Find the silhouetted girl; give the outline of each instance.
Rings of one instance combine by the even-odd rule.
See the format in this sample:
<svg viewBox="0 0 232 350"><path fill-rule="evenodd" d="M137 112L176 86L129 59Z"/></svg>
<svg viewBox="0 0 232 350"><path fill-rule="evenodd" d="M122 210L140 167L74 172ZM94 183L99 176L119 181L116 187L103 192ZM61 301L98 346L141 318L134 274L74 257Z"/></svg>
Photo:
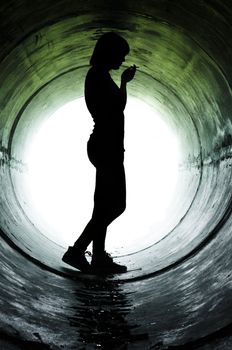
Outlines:
<svg viewBox="0 0 232 350"><path fill-rule="evenodd" d="M103 34L97 42L90 60L91 67L87 74L85 82L85 99L87 107L93 118L95 125L87 146L88 155L89 159L96 169L96 180L94 198L94 207L92 217L81 235L75 243L73 247L69 247L68 251L63 255L63 261L71 265L84 272L125 272L127 268L114 262L110 255L105 252L105 241L107 229L110 223L124 212L126 205L126 190L124 166L124 109L126 105L127 96L126 87L127 83L133 79L136 69L135 65L125 70L121 76L121 84L119 88L112 79L109 73L111 69L117 70L125 60L125 56L129 53L129 45L123 38L114 32ZM91 242L93 242L93 250L91 266L85 258L85 251Z"/></svg>

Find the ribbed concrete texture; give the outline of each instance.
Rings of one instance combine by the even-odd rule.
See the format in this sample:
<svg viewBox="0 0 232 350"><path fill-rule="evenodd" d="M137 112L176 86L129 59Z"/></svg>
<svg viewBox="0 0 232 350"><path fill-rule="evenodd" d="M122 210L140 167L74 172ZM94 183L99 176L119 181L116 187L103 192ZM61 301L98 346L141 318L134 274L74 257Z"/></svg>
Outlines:
<svg viewBox="0 0 232 350"><path fill-rule="evenodd" d="M213 349L232 349L232 253L232 215L231 155L232 149L232 9L230 0L118 0L45 0L2 0L0 6L0 83L0 174L1 178L0 211L1 242L0 249L0 318L0 348L4 350L27 349ZM48 237L45 228L41 231L40 220L28 203L28 195L24 180L28 169L23 155L43 121L62 105L83 95L83 85L93 47L101 33L114 30L128 40L131 50L125 65L135 64L139 67L135 79L130 83L129 93L160 111L164 120L178 137L182 155L177 186L170 212L163 225L169 228L162 239L144 249L135 248L133 253L116 257L116 261L127 264L130 272L105 278L87 276L67 268L60 258L67 247L62 247ZM67 166L63 158L62 167Z"/></svg>

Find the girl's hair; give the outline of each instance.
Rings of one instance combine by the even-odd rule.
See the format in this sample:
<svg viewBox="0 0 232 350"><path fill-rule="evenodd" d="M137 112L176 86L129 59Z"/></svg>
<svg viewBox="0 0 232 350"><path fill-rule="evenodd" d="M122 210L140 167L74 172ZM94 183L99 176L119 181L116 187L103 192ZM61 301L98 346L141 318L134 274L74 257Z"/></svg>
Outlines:
<svg viewBox="0 0 232 350"><path fill-rule="evenodd" d="M117 54L123 55L127 55L129 52L129 46L126 40L116 33L114 32L109 32L104 34L98 39L98 40L94 49L92 56L90 60L90 65L104 65L111 62Z"/></svg>

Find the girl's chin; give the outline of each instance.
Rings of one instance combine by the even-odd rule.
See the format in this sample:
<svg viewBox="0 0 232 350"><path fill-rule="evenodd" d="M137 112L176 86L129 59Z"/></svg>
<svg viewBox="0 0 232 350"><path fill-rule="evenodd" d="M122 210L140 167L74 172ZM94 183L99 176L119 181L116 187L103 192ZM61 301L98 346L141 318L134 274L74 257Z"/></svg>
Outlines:
<svg viewBox="0 0 232 350"><path fill-rule="evenodd" d="M116 64L112 66L112 69L117 70L120 68L121 64L117 64L116 66Z"/></svg>

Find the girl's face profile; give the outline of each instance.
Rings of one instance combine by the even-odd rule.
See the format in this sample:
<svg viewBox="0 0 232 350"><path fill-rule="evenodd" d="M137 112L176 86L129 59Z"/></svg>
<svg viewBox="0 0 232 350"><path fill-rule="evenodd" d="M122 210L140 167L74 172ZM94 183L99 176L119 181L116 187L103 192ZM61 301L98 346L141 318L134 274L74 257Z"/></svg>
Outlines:
<svg viewBox="0 0 232 350"><path fill-rule="evenodd" d="M110 68L115 70L119 69L122 64L125 60L125 54L121 53L122 54L117 54L112 58L111 62L111 66Z"/></svg>

